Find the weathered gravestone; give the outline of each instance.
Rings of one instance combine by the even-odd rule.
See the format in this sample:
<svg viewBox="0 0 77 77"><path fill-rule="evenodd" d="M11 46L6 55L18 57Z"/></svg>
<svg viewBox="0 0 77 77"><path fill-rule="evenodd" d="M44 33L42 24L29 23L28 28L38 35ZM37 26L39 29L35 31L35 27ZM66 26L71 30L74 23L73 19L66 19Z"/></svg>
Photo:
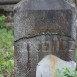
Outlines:
<svg viewBox="0 0 77 77"><path fill-rule="evenodd" d="M14 26L15 44L15 76L13 77L36 77L36 67L39 61L46 56L50 54L52 54L64 60L69 61L75 61L75 47L76 33L74 21L75 19L75 12L73 7L63 0L23 0L15 6L14 14L15 12L14 19Z"/></svg>

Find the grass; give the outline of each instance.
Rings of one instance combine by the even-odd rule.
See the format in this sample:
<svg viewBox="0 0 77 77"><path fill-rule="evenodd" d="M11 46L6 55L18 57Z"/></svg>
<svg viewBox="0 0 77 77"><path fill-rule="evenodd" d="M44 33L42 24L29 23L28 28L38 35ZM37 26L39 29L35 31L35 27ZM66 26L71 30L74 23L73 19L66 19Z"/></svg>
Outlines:
<svg viewBox="0 0 77 77"><path fill-rule="evenodd" d="M8 33L6 29L0 29L0 77L13 77L14 63L14 39L12 30L9 30Z"/></svg>

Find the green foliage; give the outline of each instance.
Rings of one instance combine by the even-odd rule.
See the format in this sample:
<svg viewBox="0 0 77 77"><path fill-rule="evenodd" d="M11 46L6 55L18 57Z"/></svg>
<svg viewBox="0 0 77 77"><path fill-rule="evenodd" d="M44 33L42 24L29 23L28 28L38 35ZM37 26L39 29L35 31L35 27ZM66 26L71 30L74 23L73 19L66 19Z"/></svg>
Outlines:
<svg viewBox="0 0 77 77"><path fill-rule="evenodd" d="M7 70L7 74L8 76L6 77L12 77L11 74L13 73L14 67L14 51L13 53L14 49L14 42L13 44L14 39L12 30L9 30L8 33L6 29L0 29L0 77L4 77L4 75L6 72Z"/></svg>
<svg viewBox="0 0 77 77"><path fill-rule="evenodd" d="M65 66L62 70L58 69L56 69L56 76L54 77L77 77L77 71L71 69L66 67Z"/></svg>
<svg viewBox="0 0 77 77"><path fill-rule="evenodd" d="M4 27L6 25L5 22L6 17L3 15L1 16L0 17L0 28Z"/></svg>

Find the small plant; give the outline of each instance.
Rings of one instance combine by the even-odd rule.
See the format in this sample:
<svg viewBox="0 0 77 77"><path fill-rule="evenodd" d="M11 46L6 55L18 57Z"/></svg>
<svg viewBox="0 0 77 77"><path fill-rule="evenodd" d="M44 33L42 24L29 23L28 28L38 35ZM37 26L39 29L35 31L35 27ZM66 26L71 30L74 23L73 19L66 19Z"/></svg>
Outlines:
<svg viewBox="0 0 77 77"><path fill-rule="evenodd" d="M60 69L56 69L56 76L54 77L77 77L77 71L71 69L66 67L65 66L62 70Z"/></svg>
<svg viewBox="0 0 77 77"><path fill-rule="evenodd" d="M1 16L0 17L0 28L4 27L6 25L5 22L6 17L3 15Z"/></svg>

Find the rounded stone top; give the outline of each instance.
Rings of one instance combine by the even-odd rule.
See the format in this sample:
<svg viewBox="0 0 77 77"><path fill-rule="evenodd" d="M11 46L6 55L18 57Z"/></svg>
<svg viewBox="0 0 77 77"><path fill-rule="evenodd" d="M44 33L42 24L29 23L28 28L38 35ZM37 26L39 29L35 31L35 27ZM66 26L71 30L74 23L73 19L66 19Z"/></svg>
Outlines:
<svg viewBox="0 0 77 77"><path fill-rule="evenodd" d="M15 7L14 14L14 29L15 41L21 38L26 37L31 37L44 34L57 34L69 36L73 38L74 32L74 18L75 20L74 14L75 10L74 9L71 5L72 4L70 4L64 0L24 0L20 1Z"/></svg>
<svg viewBox="0 0 77 77"><path fill-rule="evenodd" d="M19 2L15 7L15 9L20 8L21 8L21 11L25 10L23 11L28 10L57 10L70 9L75 9L71 6L70 2L69 4L66 0L23 0Z"/></svg>

